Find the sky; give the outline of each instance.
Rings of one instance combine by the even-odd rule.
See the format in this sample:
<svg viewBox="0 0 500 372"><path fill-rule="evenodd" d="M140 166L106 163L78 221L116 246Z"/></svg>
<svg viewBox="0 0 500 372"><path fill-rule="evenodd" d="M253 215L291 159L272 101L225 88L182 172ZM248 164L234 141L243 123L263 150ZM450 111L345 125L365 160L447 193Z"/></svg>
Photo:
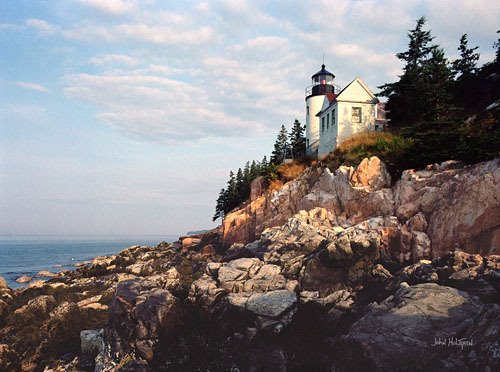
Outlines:
<svg viewBox="0 0 500 372"><path fill-rule="evenodd" d="M304 89L310 84L310 76L319 70L324 56L326 67L336 75L336 84L343 87L359 75L376 94L380 84L396 81L402 66L394 54L406 50L408 41L406 34L420 16L427 16L427 26L450 59L456 58L460 36L467 32L471 46L479 46L480 64L492 60L500 22L500 3L491 0L371 1L216 1L212 2L143 0L5 0L0 2L0 235L175 235L216 226L211 220L219 191L226 183L229 172L271 153L276 134L283 123L289 128L296 118L305 123Z"/></svg>

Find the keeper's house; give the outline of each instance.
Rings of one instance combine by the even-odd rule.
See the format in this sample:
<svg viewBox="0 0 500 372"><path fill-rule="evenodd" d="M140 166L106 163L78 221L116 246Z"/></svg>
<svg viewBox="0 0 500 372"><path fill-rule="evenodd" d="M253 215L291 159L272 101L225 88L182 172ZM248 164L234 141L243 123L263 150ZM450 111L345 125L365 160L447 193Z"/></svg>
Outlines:
<svg viewBox="0 0 500 372"><path fill-rule="evenodd" d="M322 65L322 69L312 76L312 85L306 88L306 152L307 156L322 158L335 149L340 143L354 134L361 132L380 130L386 124L384 104L379 102L369 87L358 77L341 90L334 82L335 75L325 69L325 65Z"/></svg>

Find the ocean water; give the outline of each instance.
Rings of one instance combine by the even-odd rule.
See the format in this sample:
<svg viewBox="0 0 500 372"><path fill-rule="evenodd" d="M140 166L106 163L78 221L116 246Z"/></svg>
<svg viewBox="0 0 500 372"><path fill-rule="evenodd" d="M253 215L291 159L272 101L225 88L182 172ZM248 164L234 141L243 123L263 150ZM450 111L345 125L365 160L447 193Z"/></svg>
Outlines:
<svg viewBox="0 0 500 372"><path fill-rule="evenodd" d="M172 242L178 240L177 236L163 235L165 236L14 236L0 236L0 274L7 282L11 288L18 288L27 284L19 284L15 280L22 275L27 275L33 277L39 272L43 270L54 272L70 269L76 269L75 264L89 260L97 256L115 254L133 245L141 245L156 246L160 241Z"/></svg>

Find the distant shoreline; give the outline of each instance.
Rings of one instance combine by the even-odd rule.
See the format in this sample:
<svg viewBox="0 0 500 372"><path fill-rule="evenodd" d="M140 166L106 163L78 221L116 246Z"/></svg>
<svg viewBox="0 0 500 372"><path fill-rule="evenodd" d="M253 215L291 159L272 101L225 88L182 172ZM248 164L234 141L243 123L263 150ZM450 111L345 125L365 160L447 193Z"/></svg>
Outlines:
<svg viewBox="0 0 500 372"><path fill-rule="evenodd" d="M172 242L178 240L179 235L84 235L38 235L10 236L2 235L0 239L0 274L11 288L15 289L27 286L31 282L20 284L15 281L21 276L26 275L34 279L38 272L43 271L51 272L76 269L75 264L90 261L97 256L104 256L116 254L133 245L142 245L157 246L161 241Z"/></svg>

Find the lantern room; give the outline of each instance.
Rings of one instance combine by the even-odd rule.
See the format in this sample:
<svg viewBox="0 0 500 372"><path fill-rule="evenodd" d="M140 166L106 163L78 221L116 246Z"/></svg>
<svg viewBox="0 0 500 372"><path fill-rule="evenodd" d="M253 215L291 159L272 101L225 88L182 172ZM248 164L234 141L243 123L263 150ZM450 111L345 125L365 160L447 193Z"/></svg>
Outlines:
<svg viewBox="0 0 500 372"><path fill-rule="evenodd" d="M335 75L327 70L326 71L324 63L321 67L321 70L316 73L311 77L312 81L312 85L306 88L306 99L310 96L325 95L329 93L338 93L340 87L334 85L334 81Z"/></svg>

